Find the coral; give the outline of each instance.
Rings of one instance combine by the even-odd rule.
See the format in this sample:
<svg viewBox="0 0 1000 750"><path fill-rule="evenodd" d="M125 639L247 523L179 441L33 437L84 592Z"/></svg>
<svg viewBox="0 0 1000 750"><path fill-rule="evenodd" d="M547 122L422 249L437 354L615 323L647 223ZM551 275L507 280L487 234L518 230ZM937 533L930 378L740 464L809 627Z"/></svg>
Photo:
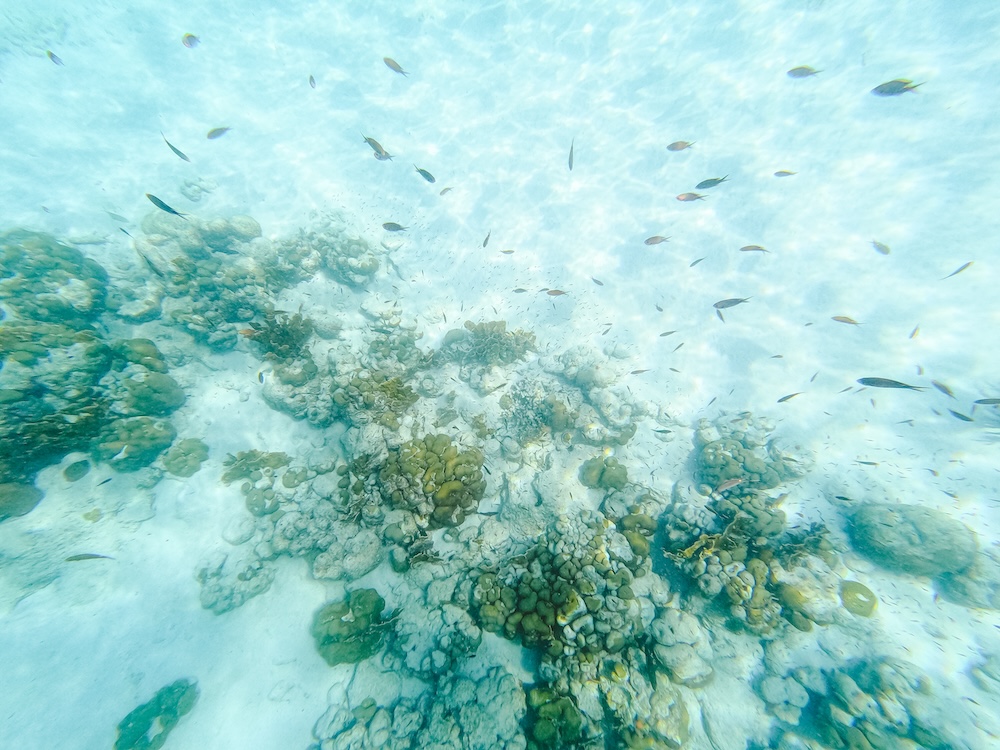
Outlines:
<svg viewBox="0 0 1000 750"><path fill-rule="evenodd" d="M9 483L0 483L0 522L11 518L25 515L35 508L44 496L43 492L32 485Z"/></svg>
<svg viewBox="0 0 1000 750"><path fill-rule="evenodd" d="M527 704L531 708L528 733L531 739L528 745L529 749L572 746L581 740L584 724L583 717L573 700L567 696L559 696L550 689L537 687L529 690Z"/></svg>
<svg viewBox="0 0 1000 750"><path fill-rule="evenodd" d="M93 448L95 458L105 461L118 471L131 472L150 465L170 446L176 436L176 430L169 422L145 416L116 419L108 425L98 438Z"/></svg>
<svg viewBox="0 0 1000 750"><path fill-rule="evenodd" d="M529 352L535 350L535 338L533 334L519 329L506 331L506 321L494 321L478 323L466 321L463 329L453 329L446 334L436 356L439 361L457 363L468 371L484 369L493 366L503 366L512 364L522 359Z"/></svg>
<svg viewBox="0 0 1000 750"><path fill-rule="evenodd" d="M247 600L268 590L273 581L275 574L273 568L267 565L253 551L240 554L231 554L217 553L199 566L195 577L201 586L200 601L203 608L211 610L216 614L221 614L242 605Z"/></svg>
<svg viewBox="0 0 1000 750"><path fill-rule="evenodd" d="M553 658L563 654L616 653L632 641L642 630L639 605L630 585L636 574L644 575L648 567L633 551L627 540L602 515L588 512L577 519L562 518L523 555L508 559L497 572L484 572L477 577L473 593L473 608L482 629L518 639L527 647L540 647Z"/></svg>
<svg viewBox="0 0 1000 750"><path fill-rule="evenodd" d="M208 456L208 446L198 438L187 438L177 442L163 455L163 464L167 471L174 476L185 477L193 476L199 469Z"/></svg>
<svg viewBox="0 0 1000 750"><path fill-rule="evenodd" d="M483 455L476 447L463 450L446 435L438 434L412 440L391 451L377 473L378 487L384 502L395 508L410 511L428 528L436 528L461 525L467 515L476 511L486 488L482 473Z"/></svg>
<svg viewBox="0 0 1000 750"><path fill-rule="evenodd" d="M87 475L91 468L90 462L85 459L75 461L67 466L63 471L64 478L69 482L74 482L78 481Z"/></svg>
<svg viewBox="0 0 1000 750"><path fill-rule="evenodd" d="M873 592L861 583L856 581L846 580L841 582L840 589L840 597L843 607L854 615L865 617L870 617L875 611L877 604L877 598Z"/></svg>
<svg viewBox="0 0 1000 750"><path fill-rule="evenodd" d="M960 572L943 574L936 579L936 586L942 597L954 603L973 608L1000 610L1000 547L994 545L982 550L978 551L971 565Z"/></svg>
<svg viewBox="0 0 1000 750"><path fill-rule="evenodd" d="M699 687L704 685L712 678L714 671L711 665L713 653L708 634L701 626L697 618L693 615L674 608L667 608L660 612L648 629L653 642L652 651L657 661L665 668L673 681L691 687Z"/></svg>
<svg viewBox="0 0 1000 750"><path fill-rule="evenodd" d="M106 271L96 262L87 258L76 249L61 243L51 235L25 230L15 230L0 235L0 305L7 314L0 317L16 321L52 322L74 328L80 328L95 320L105 310L108 279Z"/></svg>
<svg viewBox="0 0 1000 750"><path fill-rule="evenodd" d="M627 469L614 457L601 456L592 458L586 461L581 465L578 476L581 483L588 488L613 489L621 490L628 482Z"/></svg>
<svg viewBox="0 0 1000 750"><path fill-rule="evenodd" d="M468 612L453 604L447 602L429 611L414 608L412 612L402 612L395 629L393 649L402 655L406 669L425 680L457 672L464 661L475 655L482 641L482 631L473 621Z"/></svg>
<svg viewBox="0 0 1000 750"><path fill-rule="evenodd" d="M349 378L335 379L342 382L331 392L333 403L342 410L352 424L363 424L374 422L394 431L399 429L399 419L408 408L417 402L419 396L400 377L377 371L361 370Z"/></svg>
<svg viewBox="0 0 1000 750"><path fill-rule="evenodd" d="M316 613L311 630L318 652L330 666L346 663L357 663L370 657L381 649L386 631L393 619L384 620L381 616L386 604L374 589L363 588L351 591L345 600L330 602Z"/></svg>
<svg viewBox="0 0 1000 750"><path fill-rule="evenodd" d="M132 710L118 725L118 736L114 745L114 750L155 750L163 746L169 734L177 724L182 716L186 715L194 707L199 695L197 683L186 679L180 679L160 689L151 700Z"/></svg>
<svg viewBox="0 0 1000 750"><path fill-rule="evenodd" d="M230 453L223 463L228 469L222 474L222 481L227 485L239 479L251 479L255 481L261 477L257 475L264 469L277 469L288 465L292 459L286 454L281 452L266 452L254 449L249 451L240 451L234 456Z"/></svg>
<svg viewBox="0 0 1000 750"><path fill-rule="evenodd" d="M313 323L299 313L291 314L285 312L269 309L264 312L263 322L252 321L240 333L259 346L266 359L283 363L298 359L304 355L306 345L313 332Z"/></svg>
<svg viewBox="0 0 1000 750"><path fill-rule="evenodd" d="M977 549L976 535L969 527L940 511L917 505L869 503L860 507L851 518L849 531L855 549L882 567L899 572L932 577L947 573L958 573L968 568L974 562Z"/></svg>

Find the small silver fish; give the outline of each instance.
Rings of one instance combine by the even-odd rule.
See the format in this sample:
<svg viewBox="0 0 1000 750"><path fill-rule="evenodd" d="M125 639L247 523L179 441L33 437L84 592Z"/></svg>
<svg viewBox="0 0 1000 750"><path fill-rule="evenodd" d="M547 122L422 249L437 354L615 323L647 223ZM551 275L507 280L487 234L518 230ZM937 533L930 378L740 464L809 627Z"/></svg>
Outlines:
<svg viewBox="0 0 1000 750"><path fill-rule="evenodd" d="M668 151L676 152L685 150L691 147L695 142L681 141L675 141L666 147Z"/></svg>
<svg viewBox="0 0 1000 750"><path fill-rule="evenodd" d="M432 184L436 182L435 177L428 171L424 169L418 167L414 165L416 171L428 182Z"/></svg>
<svg viewBox="0 0 1000 750"><path fill-rule="evenodd" d="M968 268L975 262L969 261L964 264L953 272L940 280L944 280L952 277L962 272Z"/></svg>
<svg viewBox="0 0 1000 750"><path fill-rule="evenodd" d="M55 64L59 66L65 66L62 60L50 50L47 50L46 53L47 57Z"/></svg>
<svg viewBox="0 0 1000 750"><path fill-rule="evenodd" d="M571 147L569 151L568 161L568 165L569 171L573 171L574 161L574 152L575 138L571 140Z"/></svg>
<svg viewBox="0 0 1000 750"><path fill-rule="evenodd" d="M712 178L701 181L696 185L696 189L707 189L712 188L728 180L728 175L720 178Z"/></svg>
<svg viewBox="0 0 1000 750"><path fill-rule="evenodd" d="M883 388L900 389L906 389L918 391L927 389L925 387L921 387L909 385L901 382L889 379L877 377L865 377L857 380L856 382L864 386Z"/></svg>
<svg viewBox="0 0 1000 750"><path fill-rule="evenodd" d="M317 85L316 80L313 75L309 75L308 82L311 88L315 89Z"/></svg>
<svg viewBox="0 0 1000 750"><path fill-rule="evenodd" d="M714 303L713 307L718 310L726 309L747 302L750 298L728 298L715 303Z"/></svg>
<svg viewBox="0 0 1000 750"><path fill-rule="evenodd" d="M491 230L489 230L482 244L483 248L487 247L491 234Z"/></svg>
<svg viewBox="0 0 1000 750"><path fill-rule="evenodd" d="M407 228L395 222L387 222L382 225L384 230L391 232L398 232L405 231Z"/></svg>
<svg viewBox="0 0 1000 750"><path fill-rule="evenodd" d="M174 154L186 162L191 162L190 158L168 141L165 137L161 130L161 136L166 144Z"/></svg>
<svg viewBox="0 0 1000 750"><path fill-rule="evenodd" d="M395 72L400 74L404 76L408 76L408 72L407 72L393 59L388 57L384 57L383 61L385 65Z"/></svg>
<svg viewBox="0 0 1000 750"><path fill-rule="evenodd" d="M217 127L219 128L214 128L208 131L206 138L212 140L217 139L223 136L228 132L233 129L230 127Z"/></svg>
<svg viewBox="0 0 1000 750"><path fill-rule="evenodd" d="M809 77L816 75L821 71L815 69L810 66L797 66L787 71L786 73L789 77L798 79Z"/></svg>
<svg viewBox="0 0 1000 750"><path fill-rule="evenodd" d="M890 247L885 244L875 240L871 241L873 246L876 251L883 255L889 255L891 251Z"/></svg>
<svg viewBox="0 0 1000 750"><path fill-rule="evenodd" d="M797 174L797 172L790 171L786 170L780 170L773 173L774 176L779 178L783 177L792 176Z"/></svg>
<svg viewBox="0 0 1000 750"><path fill-rule="evenodd" d="M690 202L700 200L704 200L706 196L696 193L689 192L687 193L683 193L676 196L676 200L683 202Z"/></svg>
<svg viewBox="0 0 1000 750"><path fill-rule="evenodd" d="M740 248L740 252L753 252L770 253L767 249L762 246L758 245L748 245Z"/></svg>
<svg viewBox="0 0 1000 750"><path fill-rule="evenodd" d="M872 89L871 93L877 96L884 97L901 95L908 91L912 91L919 86L924 84L914 84L910 79L894 79L894 80L881 84Z"/></svg>
<svg viewBox="0 0 1000 750"><path fill-rule="evenodd" d="M185 215L177 211L157 197L146 192L146 197L158 208L170 214L177 216L182 219L186 220Z"/></svg>
<svg viewBox="0 0 1000 750"><path fill-rule="evenodd" d="M935 380L931 380L931 383L935 388L949 397L953 399L955 398L954 394L950 388L946 385L940 382Z"/></svg>
<svg viewBox="0 0 1000 750"><path fill-rule="evenodd" d="M651 246L663 243L669 241L671 237L655 235L644 240L644 245Z"/></svg>
<svg viewBox="0 0 1000 750"><path fill-rule="evenodd" d="M790 400L796 396L801 394L803 392L795 392L782 397L778 399L777 403L782 403L786 402Z"/></svg>

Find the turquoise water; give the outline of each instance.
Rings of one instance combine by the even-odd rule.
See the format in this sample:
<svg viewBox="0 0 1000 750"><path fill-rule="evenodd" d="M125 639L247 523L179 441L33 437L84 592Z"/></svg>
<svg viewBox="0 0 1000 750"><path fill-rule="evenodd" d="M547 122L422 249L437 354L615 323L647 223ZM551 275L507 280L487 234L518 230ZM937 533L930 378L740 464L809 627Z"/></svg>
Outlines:
<svg viewBox="0 0 1000 750"><path fill-rule="evenodd" d="M1000 690L1000 555L996 552L998 413L994 247L998 12L988 3L775 2L642 4L288 3L279 8L92 4L0 9L0 656L0 746L414 748L632 747L636 748L993 747Z"/></svg>

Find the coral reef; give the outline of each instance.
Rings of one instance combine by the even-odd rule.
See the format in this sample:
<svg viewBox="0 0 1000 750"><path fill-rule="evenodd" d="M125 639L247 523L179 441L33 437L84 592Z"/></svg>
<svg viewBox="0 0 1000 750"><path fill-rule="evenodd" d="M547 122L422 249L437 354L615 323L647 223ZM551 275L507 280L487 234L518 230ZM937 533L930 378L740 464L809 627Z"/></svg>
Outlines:
<svg viewBox="0 0 1000 750"><path fill-rule="evenodd" d="M163 466L172 475L186 478L194 475L200 469L201 465L208 457L209 452L207 444L196 438L186 438L175 443L163 456Z"/></svg>
<svg viewBox="0 0 1000 750"><path fill-rule="evenodd" d="M346 599L328 603L316 613L311 630L318 652L330 666L346 663L356 663L364 660L375 654L383 645L385 633L391 624L392 618L384 620L381 615L386 604L374 589L363 588L351 591Z"/></svg>
<svg viewBox="0 0 1000 750"><path fill-rule="evenodd" d="M182 717L191 711L197 701L199 694L197 683L186 679L180 679L160 689L151 700L132 710L118 725L118 736L114 745L114 750L155 750L163 746L168 736Z"/></svg>

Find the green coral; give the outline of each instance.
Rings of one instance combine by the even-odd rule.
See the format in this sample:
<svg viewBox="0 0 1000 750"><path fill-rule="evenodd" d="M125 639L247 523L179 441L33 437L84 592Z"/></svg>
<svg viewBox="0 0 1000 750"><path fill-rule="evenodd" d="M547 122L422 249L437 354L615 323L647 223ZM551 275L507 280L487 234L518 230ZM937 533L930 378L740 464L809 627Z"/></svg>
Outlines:
<svg viewBox="0 0 1000 750"><path fill-rule="evenodd" d="M241 333L260 347L266 359L285 363L302 357L305 353L305 347L314 330L312 322L298 313L290 315L282 311L267 310L264 314L262 322L251 321Z"/></svg>
<svg viewBox="0 0 1000 750"><path fill-rule="evenodd" d="M463 329L453 329L446 334L437 355L438 360L468 366L482 368L512 364L522 359L529 352L535 350L535 338L533 333L519 329L507 331L506 320L477 323L466 321Z"/></svg>
<svg viewBox="0 0 1000 750"><path fill-rule="evenodd" d="M863 617L870 617L875 611L877 604L877 598L873 592L860 582L848 580L843 580L840 586L840 597L843 607L853 614Z"/></svg>
<svg viewBox="0 0 1000 750"><path fill-rule="evenodd" d="M482 474L483 456L480 450L473 448L463 450L446 435L438 434L412 440L391 451L377 474L383 499L396 508L410 511L431 528L459 526L467 515L476 511L485 491L485 481Z"/></svg>
<svg viewBox="0 0 1000 750"><path fill-rule="evenodd" d="M12 483L0 483L0 522L10 518L25 515L35 508L44 496L43 492L32 485Z"/></svg>
<svg viewBox="0 0 1000 750"><path fill-rule="evenodd" d="M363 588L352 591L345 600L330 602L316 613L311 630L318 652L330 666L346 663L358 663L377 653L382 646L385 634L393 618L383 620L382 615L385 605L383 598L373 589Z"/></svg>
<svg viewBox="0 0 1000 750"><path fill-rule="evenodd" d="M250 479L255 481L261 478L259 473L263 468L276 469L289 465L292 459L284 452L266 452L254 449L249 451L240 451L235 455L229 454L223 463L227 469L222 476L222 481L227 485L239 479Z"/></svg>
<svg viewBox="0 0 1000 750"><path fill-rule="evenodd" d="M534 687L527 694L527 705L530 710L528 731L529 739L527 746L529 750L540 750L544 748L561 748L570 746L581 741L584 723L581 712L571 697L557 694L551 687Z"/></svg>
<svg viewBox="0 0 1000 750"><path fill-rule="evenodd" d="M735 439L724 438L709 443L703 446L698 457L698 473L700 481L714 489L732 480L741 480L733 489L737 494L753 489L769 489L778 485L781 479L774 467L770 466L758 450Z"/></svg>
<svg viewBox="0 0 1000 750"><path fill-rule="evenodd" d="M156 750L163 746L169 734L179 722L180 718L190 712L197 701L199 694L197 683L186 679L181 679L160 689L151 700L132 710L117 726L118 736L114 745L114 750Z"/></svg>
<svg viewBox="0 0 1000 750"><path fill-rule="evenodd" d="M208 446L198 438L187 438L177 442L167 451L163 458L163 464L167 471L174 476L185 477L193 476L200 468L202 463L208 458Z"/></svg>
<svg viewBox="0 0 1000 750"><path fill-rule="evenodd" d="M176 430L169 422L145 416L116 419L107 426L98 439L93 450L96 459L106 461L116 470L127 472L136 471L153 463L159 455L171 445L176 435Z"/></svg>
<svg viewBox="0 0 1000 750"><path fill-rule="evenodd" d="M408 408L418 401L418 394L398 376L392 376L385 372L361 370L332 392L332 400L353 423L364 423L372 421L391 430L399 430L399 419Z"/></svg>
<svg viewBox="0 0 1000 750"><path fill-rule="evenodd" d="M595 457L586 461L582 464L578 474L580 482L588 488L613 489L619 490L625 487L628 482L627 469L615 457Z"/></svg>

